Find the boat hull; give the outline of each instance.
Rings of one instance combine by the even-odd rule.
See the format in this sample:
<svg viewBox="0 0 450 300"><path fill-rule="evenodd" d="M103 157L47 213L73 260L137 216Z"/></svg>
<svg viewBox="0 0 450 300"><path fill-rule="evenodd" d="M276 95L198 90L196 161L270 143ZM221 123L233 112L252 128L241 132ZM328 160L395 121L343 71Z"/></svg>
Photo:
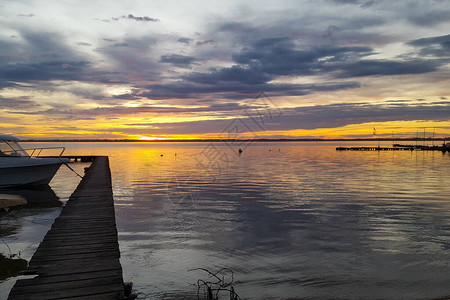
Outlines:
<svg viewBox="0 0 450 300"><path fill-rule="evenodd" d="M33 186L49 184L55 174L58 170L60 166L63 162L59 160L55 160L47 161L44 160L37 163L34 160L34 164L25 165L25 164L13 166L0 166L0 188L10 187L25 186Z"/></svg>

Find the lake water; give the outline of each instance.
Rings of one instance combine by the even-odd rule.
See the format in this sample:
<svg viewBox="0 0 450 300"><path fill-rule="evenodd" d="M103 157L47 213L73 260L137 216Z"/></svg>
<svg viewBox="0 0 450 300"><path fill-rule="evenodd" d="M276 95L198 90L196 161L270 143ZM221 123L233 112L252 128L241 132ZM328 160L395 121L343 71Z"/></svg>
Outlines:
<svg viewBox="0 0 450 300"><path fill-rule="evenodd" d="M211 280L205 271L191 269L204 268L214 273L225 267L234 271L233 288L242 299L428 299L450 296L450 155L435 151L337 152L334 147L357 143L268 143L256 142L251 144L201 143L66 143L67 154L109 155L124 279L133 281L140 299L197 299L197 280ZM21 251L21 257L28 259L44 234L61 207L51 207L24 209L7 223L12 229L2 235L14 254ZM66 168L61 169L50 185L62 202L66 201L79 179ZM14 280L10 279L1 283L0 288L4 291ZM229 272L222 271L220 278L231 281ZM5 244L0 244L0 253L8 254ZM85 164L73 165L81 173ZM229 299L228 294L223 293L221 299ZM245 150L239 156L237 148Z"/></svg>

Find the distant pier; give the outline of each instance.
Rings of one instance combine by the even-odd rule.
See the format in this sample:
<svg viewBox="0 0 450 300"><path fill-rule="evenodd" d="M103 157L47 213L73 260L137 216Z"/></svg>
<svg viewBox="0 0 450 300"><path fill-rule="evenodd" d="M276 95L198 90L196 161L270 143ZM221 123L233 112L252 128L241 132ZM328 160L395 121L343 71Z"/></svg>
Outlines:
<svg viewBox="0 0 450 300"><path fill-rule="evenodd" d="M124 299L122 269L119 260L120 256L111 183L111 178L108 157L99 156L93 159L93 163L72 195L33 256L24 275L38 275L34 278L18 280L11 291L8 299L12 300L19 299Z"/></svg>
<svg viewBox="0 0 450 300"><path fill-rule="evenodd" d="M337 152L338 151L440 151L444 152L444 153L448 151L450 152L450 147L447 143L441 146L436 146L414 145L408 145L394 144L393 146L389 147L374 147L376 146L368 147L357 146L351 147L336 147Z"/></svg>
<svg viewBox="0 0 450 300"><path fill-rule="evenodd" d="M391 151L411 150L410 148L400 147L360 147L356 146L358 147L337 147L336 150L341 151L384 151L393 150Z"/></svg>

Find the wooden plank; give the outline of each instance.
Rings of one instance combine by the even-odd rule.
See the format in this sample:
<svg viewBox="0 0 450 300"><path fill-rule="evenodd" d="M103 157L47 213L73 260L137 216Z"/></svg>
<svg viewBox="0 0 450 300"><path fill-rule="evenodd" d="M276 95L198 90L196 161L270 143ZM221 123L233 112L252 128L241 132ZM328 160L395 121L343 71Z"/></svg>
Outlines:
<svg viewBox="0 0 450 300"><path fill-rule="evenodd" d="M67 289L81 288L92 285L105 285L110 284L115 282L121 284L122 284L122 276L118 275L113 276L104 276L99 278L95 278L85 279L74 281L57 282L51 283L41 283L33 285L23 286L19 289L17 289L16 294L27 294L39 292L39 293L43 292L54 291L62 288Z"/></svg>
<svg viewBox="0 0 450 300"><path fill-rule="evenodd" d="M65 249L55 249L51 247L48 247L35 254L35 256L40 258L43 257L58 255L71 255L91 253L107 252L111 252L112 255L115 251L118 251L117 247L110 245L104 245L106 246L88 247L82 247L84 248L76 247L66 247L70 249L63 248ZM30 265L33 261L33 258L30 262Z"/></svg>
<svg viewBox="0 0 450 300"><path fill-rule="evenodd" d="M23 300L32 299L45 299L49 300L58 299L64 299L70 297L81 297L94 296L98 297L103 294L107 294L116 296L116 298L108 298L111 299L123 299L123 288L122 283L118 282L108 284L93 286L87 284L83 287L62 289L58 288L54 290L48 291L39 292L25 293L14 295L14 299L25 299ZM117 288L120 286L120 289Z"/></svg>
<svg viewBox="0 0 450 300"><path fill-rule="evenodd" d="M34 272L38 273L43 276L63 276L80 273L78 274L100 271L112 271L120 269L121 271L120 265L118 266L114 264L115 258L112 258L109 265L101 264L96 264L94 263L90 265L84 266L75 267L71 266L70 268L66 264L59 262L55 262L47 264L44 263L39 265L39 267L37 267L30 265L29 271L32 273Z"/></svg>
<svg viewBox="0 0 450 300"><path fill-rule="evenodd" d="M105 235L107 236L102 236L94 238L89 238L83 237L83 240L87 243L95 244L108 243L116 243L116 241L115 236L111 235ZM49 242L57 243L61 246L68 245L78 245L79 243L79 238L71 239L66 239L63 237L55 237L51 238L47 238L45 241L46 243Z"/></svg>
<svg viewBox="0 0 450 300"><path fill-rule="evenodd" d="M84 240L95 240L97 236L99 239L103 238L114 237L118 234L108 232L99 233L101 232L88 234L72 234L69 236L66 234L55 234L47 235L44 240L68 240L66 241L74 240L78 241L82 238Z"/></svg>
<svg viewBox="0 0 450 300"><path fill-rule="evenodd" d="M106 229L109 227L115 228L116 227L115 223L110 222L108 221L104 221L106 222L89 223L82 225L79 226L73 225L69 223L61 223L61 226L65 225L66 228L55 229L56 232L68 232L73 231L71 232L82 231L86 231L96 233Z"/></svg>
<svg viewBox="0 0 450 300"><path fill-rule="evenodd" d="M25 274L38 274L36 278L18 280L10 292L9 299L123 299L123 285L122 270L119 259L120 255L111 184L111 177L107 157L97 157L74 192L31 259Z"/></svg>
<svg viewBox="0 0 450 300"><path fill-rule="evenodd" d="M118 251L113 252L109 251L105 251L103 252L93 252L81 254L78 253L74 254L55 255L38 257L34 258L33 264L37 264L41 265L45 263L52 262L68 262L73 263L84 264L87 260L92 259L99 260L97 259L105 257L112 258L120 258L120 252Z"/></svg>
<svg viewBox="0 0 450 300"><path fill-rule="evenodd" d="M62 282L68 282L82 280L88 280L105 277L112 276L117 276L122 275L122 270L109 270L107 271L98 271L88 272L82 273L68 274L64 276L52 276L38 277L31 279L26 279L20 280L15 284L19 287L32 285L39 284L53 283Z"/></svg>
<svg viewBox="0 0 450 300"><path fill-rule="evenodd" d="M97 249L88 249L81 251L74 250L70 250L62 252L59 252L53 251L47 255L43 254L36 255L36 261L40 260L41 261L45 260L47 258L49 259L55 256L63 256L61 255L67 256L68 260L70 258L74 258L74 256L79 255L80 255L80 257L90 254L95 255L93 254L98 254L98 256L105 253L110 253L111 257L111 258L116 257L120 250L110 247L106 249L95 248ZM34 265L37 263L33 260L29 261L29 265Z"/></svg>

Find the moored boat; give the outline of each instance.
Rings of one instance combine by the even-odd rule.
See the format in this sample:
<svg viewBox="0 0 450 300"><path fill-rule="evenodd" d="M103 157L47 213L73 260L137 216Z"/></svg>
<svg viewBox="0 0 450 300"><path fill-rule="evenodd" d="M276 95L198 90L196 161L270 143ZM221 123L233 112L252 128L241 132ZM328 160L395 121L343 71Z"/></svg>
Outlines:
<svg viewBox="0 0 450 300"><path fill-rule="evenodd" d="M0 135L0 188L20 186L32 186L49 184L49 183L61 165L70 161L68 159L60 157L66 148L62 147L24 149L19 143L19 139L10 135ZM43 149L61 149L59 157L45 158L39 156Z"/></svg>

